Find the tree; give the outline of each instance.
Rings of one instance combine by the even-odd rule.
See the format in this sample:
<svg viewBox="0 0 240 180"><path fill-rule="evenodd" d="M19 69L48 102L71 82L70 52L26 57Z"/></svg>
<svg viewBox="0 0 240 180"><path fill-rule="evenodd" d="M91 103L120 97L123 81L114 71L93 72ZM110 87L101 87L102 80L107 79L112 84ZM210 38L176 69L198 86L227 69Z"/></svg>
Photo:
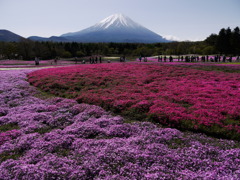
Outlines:
<svg viewBox="0 0 240 180"><path fill-rule="evenodd" d="M205 42L209 45L211 46L215 46L217 42L218 35L216 34L211 34L210 36L206 38Z"/></svg>
<svg viewBox="0 0 240 180"><path fill-rule="evenodd" d="M217 50L221 53L225 53L226 46L225 44L227 40L226 39L227 35L226 37L226 30L223 28L222 28L219 33L217 38L216 45Z"/></svg>
<svg viewBox="0 0 240 180"><path fill-rule="evenodd" d="M233 48L231 44L231 39L232 33L230 28L228 27L226 31L226 35L225 46L225 53L228 54L232 54L233 52Z"/></svg>
<svg viewBox="0 0 240 180"><path fill-rule="evenodd" d="M86 54L82 51L77 51L76 54L77 57L84 57L85 55Z"/></svg>
<svg viewBox="0 0 240 180"><path fill-rule="evenodd" d="M65 51L61 53L63 54L61 56L64 58L68 58L72 57L72 55L69 51Z"/></svg>
<svg viewBox="0 0 240 180"><path fill-rule="evenodd" d="M204 55L215 54L215 50L214 46L206 46L202 51L203 56Z"/></svg>
<svg viewBox="0 0 240 180"><path fill-rule="evenodd" d="M17 54L17 47L15 43L11 42L10 42L6 44L5 45L3 49L3 54L5 54L5 55L8 59L12 59L15 58L15 54Z"/></svg>
<svg viewBox="0 0 240 180"><path fill-rule="evenodd" d="M33 50L34 44L36 42L33 42L29 40L22 40L18 45L19 55L23 57L23 59L27 59L28 60L33 59L35 55Z"/></svg>
<svg viewBox="0 0 240 180"><path fill-rule="evenodd" d="M233 54L238 55L240 54L240 31L239 27L237 27L233 30L231 38L231 43L233 50Z"/></svg>

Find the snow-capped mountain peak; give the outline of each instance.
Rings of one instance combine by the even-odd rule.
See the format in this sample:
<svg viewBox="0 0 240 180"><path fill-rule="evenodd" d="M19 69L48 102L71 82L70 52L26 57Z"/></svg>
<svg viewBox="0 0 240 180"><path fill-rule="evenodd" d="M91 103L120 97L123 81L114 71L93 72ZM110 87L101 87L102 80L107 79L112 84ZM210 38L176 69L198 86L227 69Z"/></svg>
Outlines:
<svg viewBox="0 0 240 180"><path fill-rule="evenodd" d="M136 23L128 17L120 13L118 14L114 14L104 19L98 23L94 25L95 29L97 27L100 29L106 29L112 27L125 27L138 28L140 25Z"/></svg>
<svg viewBox="0 0 240 180"><path fill-rule="evenodd" d="M114 14L104 19L92 26L77 32L70 33L64 34L60 37L63 37L72 41L83 42L137 42L146 43L165 42L169 42L161 36L155 33L141 25L133 21L133 20L128 17L124 15L119 13L120 14Z"/></svg>

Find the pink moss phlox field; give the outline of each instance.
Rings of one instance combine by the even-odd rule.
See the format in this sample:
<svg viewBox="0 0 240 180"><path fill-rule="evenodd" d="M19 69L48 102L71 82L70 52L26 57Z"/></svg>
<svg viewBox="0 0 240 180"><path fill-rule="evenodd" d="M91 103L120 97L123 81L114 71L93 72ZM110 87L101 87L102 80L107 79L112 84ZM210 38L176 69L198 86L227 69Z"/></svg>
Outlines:
<svg viewBox="0 0 240 180"><path fill-rule="evenodd" d="M9 130L1 133L0 137L7 137L0 143L0 179L6 180L15 179L29 179L33 180L44 179L64 179L68 180L81 179L141 179L146 180L153 179L230 179L237 180L240 176L240 145L238 141L215 139L199 134L184 133L178 130L170 128L160 128L150 122L124 123L124 119L119 116L114 116L97 106L85 104L79 104L74 100L59 98L53 98L45 100L34 97L37 91L26 82L26 74L32 70L20 70L12 71L0 71L1 78L0 81L0 128L13 123L18 129ZM144 109L148 107L148 100L143 100L135 105ZM130 102L118 102L121 104L127 104Z"/></svg>
<svg viewBox="0 0 240 180"><path fill-rule="evenodd" d="M111 64L95 65L75 66L50 70L45 70L35 71L28 76L30 83L48 92L65 97L75 98L79 102L83 102L98 105L111 110L133 116L141 113L163 124L188 129L200 130L212 134L220 134L224 136L237 139L240 134L240 128L239 124L240 118L240 77L238 73L229 73L209 71L205 71L188 68L153 64L147 64L143 65L139 64Z"/></svg>

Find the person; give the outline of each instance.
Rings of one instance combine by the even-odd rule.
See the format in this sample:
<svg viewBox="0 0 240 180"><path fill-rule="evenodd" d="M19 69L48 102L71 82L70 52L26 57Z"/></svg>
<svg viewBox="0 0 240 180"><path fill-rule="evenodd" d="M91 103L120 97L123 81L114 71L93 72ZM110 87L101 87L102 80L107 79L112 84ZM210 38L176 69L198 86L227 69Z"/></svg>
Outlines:
<svg viewBox="0 0 240 180"><path fill-rule="evenodd" d="M164 57L164 62L166 62L166 58L167 59L165 55Z"/></svg>
<svg viewBox="0 0 240 180"><path fill-rule="evenodd" d="M54 60L54 64L57 64L57 57L55 57Z"/></svg>
<svg viewBox="0 0 240 180"><path fill-rule="evenodd" d="M96 65L98 62L98 57L96 56L95 61Z"/></svg>
<svg viewBox="0 0 240 180"><path fill-rule="evenodd" d="M140 55L139 60L141 63L142 58Z"/></svg>
<svg viewBox="0 0 240 180"><path fill-rule="evenodd" d="M195 60L195 58L192 54L191 58L191 62L194 62Z"/></svg>
<svg viewBox="0 0 240 180"><path fill-rule="evenodd" d="M85 64L85 60L82 60L82 64Z"/></svg>
<svg viewBox="0 0 240 180"><path fill-rule="evenodd" d="M239 56L237 56L236 61L239 62Z"/></svg>
<svg viewBox="0 0 240 180"><path fill-rule="evenodd" d="M89 58L89 63L92 64L93 62L92 61L92 57Z"/></svg>
<svg viewBox="0 0 240 180"><path fill-rule="evenodd" d="M77 60L78 62L77 57L73 58L75 59L75 64L77 64Z"/></svg>
<svg viewBox="0 0 240 180"><path fill-rule="evenodd" d="M222 61L225 62L226 60L226 56L224 54L223 59Z"/></svg>
<svg viewBox="0 0 240 180"><path fill-rule="evenodd" d="M39 65L39 58L37 57L35 57L35 65Z"/></svg>
<svg viewBox="0 0 240 180"><path fill-rule="evenodd" d="M173 62L173 58L170 54L169 61L172 62Z"/></svg>
<svg viewBox="0 0 240 180"><path fill-rule="evenodd" d="M100 55L99 60L99 62L102 63L102 57Z"/></svg>
<svg viewBox="0 0 240 180"><path fill-rule="evenodd" d="M160 62L160 56L158 56L158 62Z"/></svg>
<svg viewBox="0 0 240 180"><path fill-rule="evenodd" d="M199 61L199 56L196 56L196 60Z"/></svg>

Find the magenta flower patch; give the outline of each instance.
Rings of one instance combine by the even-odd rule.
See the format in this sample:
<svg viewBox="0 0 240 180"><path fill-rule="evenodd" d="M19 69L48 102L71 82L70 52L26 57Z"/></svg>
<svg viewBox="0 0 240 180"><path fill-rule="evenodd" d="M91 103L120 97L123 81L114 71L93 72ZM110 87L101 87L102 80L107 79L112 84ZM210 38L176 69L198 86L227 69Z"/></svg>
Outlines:
<svg viewBox="0 0 240 180"><path fill-rule="evenodd" d="M46 91L62 97L69 97L81 102L99 105L106 109L135 118L139 120L147 118L168 126L184 129L198 130L210 134L236 139L240 138L240 128L239 124L240 118L240 81L238 73L227 73L223 72L198 70L190 68L153 64L149 63L144 65L139 63L121 64L114 64L90 65L66 67L50 70L41 70L28 74L29 82L38 87Z"/></svg>

